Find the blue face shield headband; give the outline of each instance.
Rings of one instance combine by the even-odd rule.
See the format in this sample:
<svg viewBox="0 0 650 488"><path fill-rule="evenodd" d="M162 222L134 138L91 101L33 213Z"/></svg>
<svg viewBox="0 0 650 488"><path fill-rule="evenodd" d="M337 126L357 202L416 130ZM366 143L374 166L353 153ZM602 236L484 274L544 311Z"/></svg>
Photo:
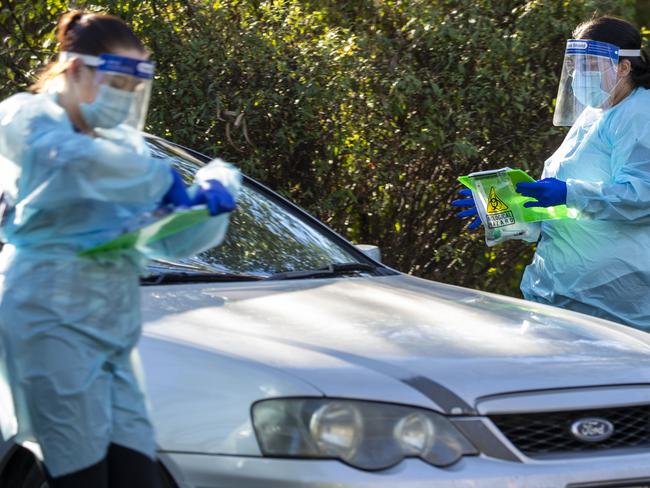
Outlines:
<svg viewBox="0 0 650 488"><path fill-rule="evenodd" d="M617 68L621 57L634 57L641 56L640 49L625 50L611 44L598 41L573 39L568 41L564 61L553 122L556 126L572 126L586 108L599 109L606 109L611 107L611 100L619 81Z"/></svg>
<svg viewBox="0 0 650 488"><path fill-rule="evenodd" d="M80 59L85 65L96 69L97 94L94 101L80 104L80 110L85 120L91 127L108 129L124 124L139 130L143 129L149 102L154 71L154 64L150 61L111 54L104 54L97 56L68 52L61 52L59 61L66 62L75 59Z"/></svg>

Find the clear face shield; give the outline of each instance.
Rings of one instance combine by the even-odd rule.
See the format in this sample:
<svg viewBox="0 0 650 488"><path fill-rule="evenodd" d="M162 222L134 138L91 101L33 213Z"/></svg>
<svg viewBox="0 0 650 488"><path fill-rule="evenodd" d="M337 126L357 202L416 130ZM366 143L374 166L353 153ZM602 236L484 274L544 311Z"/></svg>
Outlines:
<svg viewBox="0 0 650 488"><path fill-rule="evenodd" d="M104 54L97 56L66 52L61 52L59 60L64 61L79 59L88 66L96 69L95 81L99 87L94 101L80 104L81 113L90 127L105 129L113 128L123 124L139 130L143 129L150 99L154 68L154 64L149 61L110 54Z"/></svg>
<svg viewBox="0 0 650 488"><path fill-rule="evenodd" d="M555 126L572 126L586 108L606 109L612 106L612 99L619 82L618 73L619 57L641 56L640 50L624 50L612 44L589 40L569 40L567 44L553 121Z"/></svg>

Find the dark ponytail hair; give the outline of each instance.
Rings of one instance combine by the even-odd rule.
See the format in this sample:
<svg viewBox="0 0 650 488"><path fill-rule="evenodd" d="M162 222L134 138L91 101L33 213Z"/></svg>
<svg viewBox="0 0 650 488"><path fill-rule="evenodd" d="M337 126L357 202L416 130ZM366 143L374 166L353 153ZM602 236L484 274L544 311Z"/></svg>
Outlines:
<svg viewBox="0 0 650 488"><path fill-rule="evenodd" d="M101 54L110 53L117 49L135 49L146 53L146 48L126 23L117 17L105 14L87 13L76 10L62 14L57 27L58 52L72 52L96 56ZM66 66L56 60L46 66L39 76L37 81L30 89L37 92L44 90L47 83L64 71Z"/></svg>
<svg viewBox="0 0 650 488"><path fill-rule="evenodd" d="M625 20L611 16L598 17L579 25L575 30L573 34L574 38L591 40L609 43L615 45L621 49L641 49L641 57L621 57L620 60L629 60L632 66L631 79L634 86L650 89L650 57L647 51L642 50L642 39L640 31L632 24Z"/></svg>

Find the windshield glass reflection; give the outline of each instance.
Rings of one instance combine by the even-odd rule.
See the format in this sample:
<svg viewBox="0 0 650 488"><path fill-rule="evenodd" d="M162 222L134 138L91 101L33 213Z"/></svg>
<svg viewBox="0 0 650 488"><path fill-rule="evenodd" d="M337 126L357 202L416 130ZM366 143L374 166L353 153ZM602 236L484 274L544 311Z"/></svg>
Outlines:
<svg viewBox="0 0 650 488"><path fill-rule="evenodd" d="M276 273L320 268L335 263L359 262L360 261L342 247L286 209L252 187L244 186L238 198L238 208L232 215L226 238L220 246L208 250L192 258L183 260L179 263L186 271L188 265L203 270L207 268L221 272L251 274L265 276ZM192 175L202 163L182 150L153 140L152 149L154 156L173 158L177 169L181 172L188 182L192 180ZM165 262L166 266L174 267L174 263Z"/></svg>

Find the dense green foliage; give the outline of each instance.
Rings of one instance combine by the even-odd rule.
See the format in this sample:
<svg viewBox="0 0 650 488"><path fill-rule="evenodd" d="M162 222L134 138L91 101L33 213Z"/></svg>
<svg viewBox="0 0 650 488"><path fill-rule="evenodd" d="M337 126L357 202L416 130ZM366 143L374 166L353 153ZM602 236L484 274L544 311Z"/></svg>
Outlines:
<svg viewBox="0 0 650 488"><path fill-rule="evenodd" d="M507 166L525 168L536 176L564 133L550 124L565 41L579 22L588 19L594 12L619 14L632 20L648 19L644 1L630 0L220 0L118 0L75 5L113 13L129 21L151 49L158 68L148 126L149 132L239 164L245 171L296 201L355 242L380 244L386 263L423 277L508 294L516 294L521 271L534 251L530 245L515 242L487 250L481 234L465 232L449 205L458 188L456 176L478 170ZM3 81L0 97L25 87L55 47L52 36L57 17L69 7L66 1L1 0L0 27L4 42L0 57Z"/></svg>

